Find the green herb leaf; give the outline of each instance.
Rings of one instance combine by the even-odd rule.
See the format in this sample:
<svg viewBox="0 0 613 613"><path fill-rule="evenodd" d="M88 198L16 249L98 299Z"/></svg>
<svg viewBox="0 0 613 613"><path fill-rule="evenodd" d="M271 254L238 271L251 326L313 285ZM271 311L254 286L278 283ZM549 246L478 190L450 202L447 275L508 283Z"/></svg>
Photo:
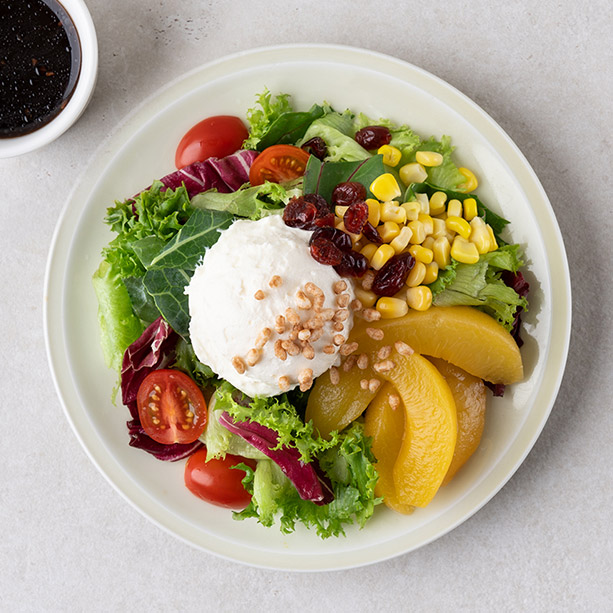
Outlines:
<svg viewBox="0 0 613 613"><path fill-rule="evenodd" d="M357 162L322 162L313 156L310 157L305 174L303 187L304 193L313 193L321 195L327 202L331 202L332 192L338 183L349 181L359 182L365 186L369 198L374 197L370 191L370 184L385 171L381 155L376 155L365 160Z"/></svg>
<svg viewBox="0 0 613 613"><path fill-rule="evenodd" d="M148 268L172 268L193 271L203 256L207 248L216 243L219 237L219 231L230 226L234 218L232 214L226 212L197 209L177 234L164 248L161 252L150 261Z"/></svg>
<svg viewBox="0 0 613 613"><path fill-rule="evenodd" d="M282 114L274 121L263 135L257 145L257 150L261 151L270 146L277 144L293 144L300 140L313 122L324 114L324 108L315 103L308 112L287 112Z"/></svg>
<svg viewBox="0 0 613 613"><path fill-rule="evenodd" d="M153 268L146 272L143 280L145 289L152 297L157 308L164 318L176 332L185 338L189 337L189 316L188 297L184 294L185 288L191 278L187 271L177 268Z"/></svg>

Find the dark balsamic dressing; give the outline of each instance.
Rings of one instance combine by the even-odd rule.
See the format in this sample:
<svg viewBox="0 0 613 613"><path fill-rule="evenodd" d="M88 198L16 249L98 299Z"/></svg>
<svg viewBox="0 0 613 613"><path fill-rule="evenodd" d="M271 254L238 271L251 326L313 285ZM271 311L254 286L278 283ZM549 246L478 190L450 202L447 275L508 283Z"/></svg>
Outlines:
<svg viewBox="0 0 613 613"><path fill-rule="evenodd" d="M67 12L57 0L0 0L0 138L10 138L30 133L44 126L57 116L68 102L75 88L80 73L81 51L77 31Z"/></svg>

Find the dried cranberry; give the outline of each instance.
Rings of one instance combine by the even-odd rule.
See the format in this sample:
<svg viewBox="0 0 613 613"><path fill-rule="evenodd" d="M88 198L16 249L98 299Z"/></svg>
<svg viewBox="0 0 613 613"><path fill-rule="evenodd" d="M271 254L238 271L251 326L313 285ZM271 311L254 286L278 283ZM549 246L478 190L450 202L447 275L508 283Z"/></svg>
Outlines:
<svg viewBox="0 0 613 613"><path fill-rule="evenodd" d="M315 205L307 201L301 197L294 197L287 204L283 212L283 219L286 225L295 228L305 228L313 223L317 215L317 209Z"/></svg>
<svg viewBox="0 0 613 613"><path fill-rule="evenodd" d="M322 227L314 231L311 237L309 244L311 244L317 239L324 238L334 243L341 251L346 252L350 251L352 248L352 242L350 236L346 233L334 227Z"/></svg>
<svg viewBox="0 0 613 613"><path fill-rule="evenodd" d="M322 264L335 266L341 264L344 254L332 241L325 238L320 237L310 243L310 252L313 258L318 262Z"/></svg>
<svg viewBox="0 0 613 613"><path fill-rule="evenodd" d="M331 211L330 207L325 199L321 195L317 194L305 194L302 196L306 201L315 205L320 215L326 214Z"/></svg>
<svg viewBox="0 0 613 613"><path fill-rule="evenodd" d="M383 296L392 296L402 289L411 270L414 266L415 260L412 254L408 253L402 253L391 257L376 274L372 284L372 290L376 295Z"/></svg>
<svg viewBox="0 0 613 613"><path fill-rule="evenodd" d="M348 181L340 183L335 187L332 193L331 200L333 206L349 206L354 203L365 200L367 194L365 186L360 183Z"/></svg>
<svg viewBox="0 0 613 613"><path fill-rule="evenodd" d="M327 227L334 227L335 218L334 214L330 212L322 217L317 218L313 224L318 228Z"/></svg>
<svg viewBox="0 0 613 613"><path fill-rule="evenodd" d="M369 209L368 205L364 201L354 203L346 210L343 219L345 229L349 232L355 234L360 234L363 228L368 221Z"/></svg>
<svg viewBox="0 0 613 613"><path fill-rule="evenodd" d="M368 126L361 129L355 134L355 140L364 148L368 150L377 149L382 146L390 143L392 136L390 131L387 127L381 126Z"/></svg>
<svg viewBox="0 0 613 613"><path fill-rule="evenodd" d="M379 234L376 229L371 223L367 221L362 230L364 237L370 241L376 244L382 244L383 240Z"/></svg>
<svg viewBox="0 0 613 613"><path fill-rule="evenodd" d="M328 153L327 147L325 141L320 137L314 137L303 144L301 148L308 153L323 161Z"/></svg>
<svg viewBox="0 0 613 613"><path fill-rule="evenodd" d="M334 266L334 267L338 274L344 277L353 277L358 278L363 276L366 272L368 268L368 259L362 254L353 250L342 254L342 260L339 264Z"/></svg>
<svg viewBox="0 0 613 613"><path fill-rule="evenodd" d="M329 226L334 224L334 217L326 200L322 197L316 194L307 194L300 197L295 197L290 200L286 206L283 213L283 220L287 226L308 230L312 230L322 226Z"/></svg>

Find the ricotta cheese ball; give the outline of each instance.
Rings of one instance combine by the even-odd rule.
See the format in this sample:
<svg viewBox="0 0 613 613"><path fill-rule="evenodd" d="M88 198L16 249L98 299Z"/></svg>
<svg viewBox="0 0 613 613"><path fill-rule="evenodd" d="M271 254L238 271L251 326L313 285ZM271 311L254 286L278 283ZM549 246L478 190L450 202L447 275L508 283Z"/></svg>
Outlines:
<svg viewBox="0 0 613 613"><path fill-rule="evenodd" d="M249 396L274 396L299 386L303 391L310 387L314 379L334 365L353 325L351 304L355 297L351 283L341 278L332 266L322 265L311 257L308 243L312 232L286 226L280 215L272 215L256 221L240 220L221 233L219 240L206 253L186 289L189 298L190 336L197 357L218 375Z"/></svg>

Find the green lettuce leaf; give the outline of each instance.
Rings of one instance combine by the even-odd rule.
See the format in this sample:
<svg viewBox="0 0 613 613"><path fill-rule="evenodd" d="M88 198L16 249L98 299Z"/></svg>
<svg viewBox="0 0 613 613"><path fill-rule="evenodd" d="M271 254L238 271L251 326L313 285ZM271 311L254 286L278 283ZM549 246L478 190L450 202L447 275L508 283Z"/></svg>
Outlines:
<svg viewBox="0 0 613 613"><path fill-rule="evenodd" d="M454 261L452 265L440 273L438 279L430 286L433 296L433 304L437 306L453 306L460 305L477 307L494 318L510 332L513 327L516 312L519 306L526 311L528 306L527 300L505 284L501 277L503 270L515 272L523 265L519 252L519 245L506 245L495 251L482 255L476 264L465 264Z"/></svg>
<svg viewBox="0 0 613 613"><path fill-rule="evenodd" d="M207 449L207 458L225 458L226 454L231 454L253 459L268 461L267 456L246 441L241 437L231 432L218 422L223 410L218 408L214 397L209 406L208 420L206 429L200 439L205 445Z"/></svg>
<svg viewBox="0 0 613 613"><path fill-rule="evenodd" d="M268 215L281 213L285 205L293 196L298 196L302 194L302 177L292 181L279 184L266 181L263 185L241 188L235 192L222 194L213 189L202 193L192 198L192 206L199 209L223 211L249 219L256 220Z"/></svg>
<svg viewBox="0 0 613 613"><path fill-rule="evenodd" d="M328 156L324 159L328 162L336 162L343 161L350 162L361 161L369 158L372 155L354 140L353 119L352 112L348 110L343 113L331 112L318 119L311 124L302 139L297 145L300 146L312 138L319 137L325 141L328 151Z"/></svg>
<svg viewBox="0 0 613 613"><path fill-rule="evenodd" d="M144 327L139 318L135 315L127 289L122 281L120 273L108 261L102 261L92 280L94 288L98 301L98 317L101 345L105 362L109 368L120 372L125 349L142 334Z"/></svg>
<svg viewBox="0 0 613 613"><path fill-rule="evenodd" d="M452 154L455 148L451 144L451 137L443 135L439 141L433 137L426 141L422 142L416 150L427 151L433 151L439 153L443 156L443 161L441 165L434 167L426 167L429 182L444 189L458 189L456 188L467 180L461 173L452 158ZM415 161L414 153L410 161Z"/></svg>

